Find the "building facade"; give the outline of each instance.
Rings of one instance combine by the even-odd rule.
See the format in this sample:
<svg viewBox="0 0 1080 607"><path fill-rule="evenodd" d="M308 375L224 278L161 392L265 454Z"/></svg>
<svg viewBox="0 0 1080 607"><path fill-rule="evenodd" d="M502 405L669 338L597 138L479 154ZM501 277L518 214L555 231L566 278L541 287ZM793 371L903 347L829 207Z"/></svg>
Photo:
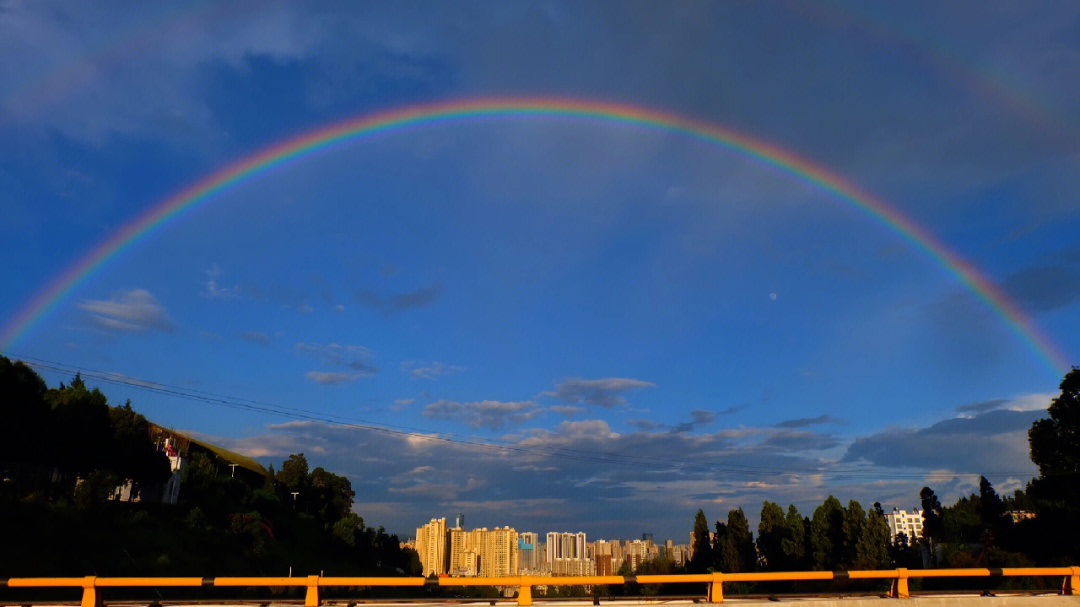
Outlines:
<svg viewBox="0 0 1080 607"><path fill-rule="evenodd" d="M923 537L923 519L921 511L917 509L910 513L895 508L890 512L885 513L885 518L890 530L891 536L891 540L894 544L901 533L907 537L909 545Z"/></svg>
<svg viewBox="0 0 1080 607"><path fill-rule="evenodd" d="M521 572L526 573L540 572L541 568L539 538L538 534L533 532L523 532L519 534L518 546L519 556L519 568Z"/></svg>
<svg viewBox="0 0 1080 607"><path fill-rule="evenodd" d="M426 576L446 574L448 569L447 531L445 518L432 520L424 526L417 528L415 545L422 567L422 575Z"/></svg>

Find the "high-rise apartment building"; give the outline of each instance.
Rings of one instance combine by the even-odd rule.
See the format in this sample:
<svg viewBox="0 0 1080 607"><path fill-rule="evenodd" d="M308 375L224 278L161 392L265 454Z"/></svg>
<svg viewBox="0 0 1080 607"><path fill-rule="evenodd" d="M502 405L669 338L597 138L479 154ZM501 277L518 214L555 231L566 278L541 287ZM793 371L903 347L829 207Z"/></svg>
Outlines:
<svg viewBox="0 0 1080 607"><path fill-rule="evenodd" d="M526 572L531 573L540 571L540 566L538 534L531 532L523 532L519 534L518 546L519 554L519 567L521 572Z"/></svg>
<svg viewBox="0 0 1080 607"><path fill-rule="evenodd" d="M519 571L519 540L518 533L509 527L490 529L484 528L467 531L463 529L450 529L449 574L457 576L476 576L493 577L517 575Z"/></svg>
<svg viewBox="0 0 1080 607"><path fill-rule="evenodd" d="M548 569L553 575L591 575L595 570L595 562L588 555L586 549L587 540L585 532L571 533L548 532L547 537L545 558Z"/></svg>
<svg viewBox="0 0 1080 607"><path fill-rule="evenodd" d="M447 570L448 558L446 519L433 519L427 524L416 529L416 550L420 559L424 576L446 574Z"/></svg>
<svg viewBox="0 0 1080 607"><path fill-rule="evenodd" d="M923 518L920 510L916 509L911 513L894 508L891 512L884 513L885 518L890 530L891 536L891 541L895 543L898 536L902 533L906 535L909 544L914 543L915 540L922 538L923 526Z"/></svg>
<svg viewBox="0 0 1080 607"><path fill-rule="evenodd" d="M548 563L552 563L555 559L586 558L586 536L585 532L571 533L550 532L546 534L546 559Z"/></svg>
<svg viewBox="0 0 1080 607"><path fill-rule="evenodd" d="M460 527L449 530L449 564L448 571L451 576L475 576L478 572L478 557L476 551L470 549L469 533Z"/></svg>

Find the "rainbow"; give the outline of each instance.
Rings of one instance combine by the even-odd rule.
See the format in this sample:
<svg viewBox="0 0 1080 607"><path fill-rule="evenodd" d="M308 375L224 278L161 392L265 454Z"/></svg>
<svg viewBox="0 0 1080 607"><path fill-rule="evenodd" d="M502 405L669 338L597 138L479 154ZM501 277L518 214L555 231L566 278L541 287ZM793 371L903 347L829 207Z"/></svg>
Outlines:
<svg viewBox="0 0 1080 607"><path fill-rule="evenodd" d="M1010 298L975 268L935 238L929 232L885 202L824 167L772 143L726 127L646 107L575 98L488 98L446 101L402 107L359 116L280 141L200 179L143 212L54 279L6 325L0 337L0 348L8 350L100 268L165 224L214 199L217 195L300 159L362 139L411 128L479 119L538 117L549 119L584 120L678 135L738 154L810 185L843 202L886 229L897 234L955 278L1004 320L1005 324L1046 363L1055 374L1062 374L1070 368L1065 357Z"/></svg>

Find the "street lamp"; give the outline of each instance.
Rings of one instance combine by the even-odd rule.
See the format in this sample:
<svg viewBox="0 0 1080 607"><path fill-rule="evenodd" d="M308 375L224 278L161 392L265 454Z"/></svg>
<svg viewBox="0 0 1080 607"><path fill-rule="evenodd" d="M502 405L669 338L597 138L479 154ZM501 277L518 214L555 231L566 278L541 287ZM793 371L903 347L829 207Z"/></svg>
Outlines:
<svg viewBox="0 0 1080 607"><path fill-rule="evenodd" d="M299 493L300 492L293 491L295 492L291 492L292 497L293 495L294 501L294 511L296 508L296 500Z"/></svg>

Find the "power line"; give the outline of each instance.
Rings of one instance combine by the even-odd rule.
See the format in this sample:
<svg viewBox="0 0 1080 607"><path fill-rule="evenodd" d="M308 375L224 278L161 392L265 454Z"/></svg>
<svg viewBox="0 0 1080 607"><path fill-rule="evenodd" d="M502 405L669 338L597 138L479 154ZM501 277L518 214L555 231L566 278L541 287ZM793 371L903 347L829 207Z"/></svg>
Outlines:
<svg viewBox="0 0 1080 607"><path fill-rule="evenodd" d="M35 368L71 375L76 374L101 382L211 405L366 431L407 438L523 455L544 455L566 459L626 466L646 465L660 469L696 470L703 472L718 472L734 475L780 475L792 476L821 475L833 479L853 479L871 476L884 480L924 479L929 480L951 479L967 473L883 471L873 467L829 468L786 467L782 468L679 460L643 455L594 451L558 446L524 445L501 439L459 435L447 432L431 433L409 426L386 424L305 409L171 385L121 374L85 368L34 357L5 353L10 358L21 360ZM1028 475L1030 471L991 471L982 473L994 476Z"/></svg>

